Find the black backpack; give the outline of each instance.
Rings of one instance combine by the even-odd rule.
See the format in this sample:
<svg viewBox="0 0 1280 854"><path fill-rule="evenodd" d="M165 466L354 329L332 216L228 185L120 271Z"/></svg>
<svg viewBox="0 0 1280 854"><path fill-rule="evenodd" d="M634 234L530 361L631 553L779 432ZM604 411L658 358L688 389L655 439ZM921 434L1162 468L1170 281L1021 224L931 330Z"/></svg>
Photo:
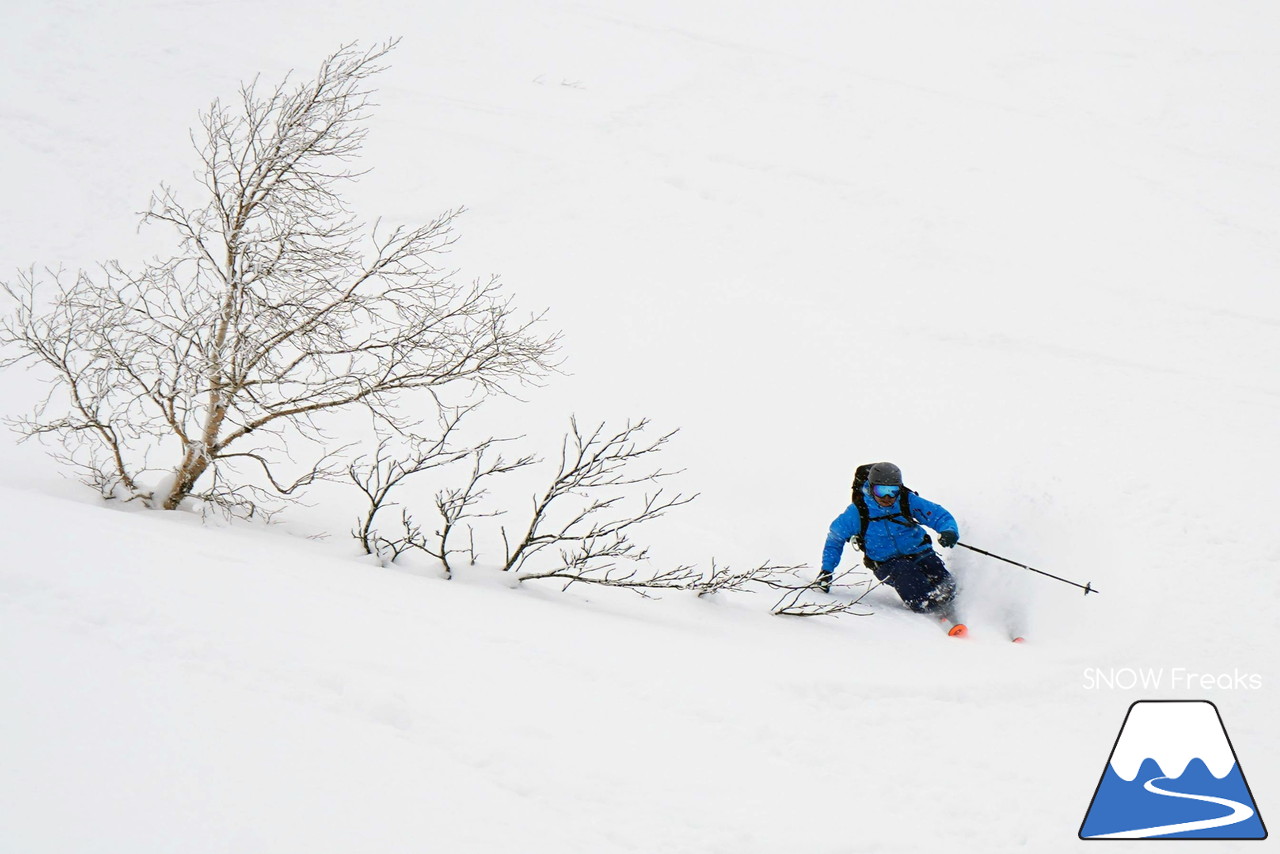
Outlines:
<svg viewBox="0 0 1280 854"><path fill-rule="evenodd" d="M869 463L857 466L852 484L852 502L858 510L860 518L860 532L854 536L853 541L856 547L865 553L864 540L870 519L863 490L872 468L877 463ZM877 517L877 520L889 519L893 520L902 519L898 524L911 527L919 524L910 510L910 496L915 493L904 485L901 490L900 512L886 516Z"/></svg>

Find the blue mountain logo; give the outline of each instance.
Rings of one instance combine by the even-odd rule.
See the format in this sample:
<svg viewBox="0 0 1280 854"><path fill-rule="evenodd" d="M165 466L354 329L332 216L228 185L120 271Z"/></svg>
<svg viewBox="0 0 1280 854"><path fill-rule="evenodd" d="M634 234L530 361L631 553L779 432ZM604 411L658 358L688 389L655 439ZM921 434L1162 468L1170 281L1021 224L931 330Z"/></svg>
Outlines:
<svg viewBox="0 0 1280 854"><path fill-rule="evenodd" d="M1268 835L1215 704L1207 701L1139 701L1131 705L1078 835L1082 839L1265 839Z"/></svg>

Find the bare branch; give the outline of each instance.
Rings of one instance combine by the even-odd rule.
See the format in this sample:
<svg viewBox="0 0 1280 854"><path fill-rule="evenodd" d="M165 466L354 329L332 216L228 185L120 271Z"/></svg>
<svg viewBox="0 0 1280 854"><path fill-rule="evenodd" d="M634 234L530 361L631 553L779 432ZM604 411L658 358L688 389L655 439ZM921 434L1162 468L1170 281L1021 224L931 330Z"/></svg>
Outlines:
<svg viewBox="0 0 1280 854"><path fill-rule="evenodd" d="M807 568L806 565L780 565L767 561L755 567L742 572L735 572L729 566L719 567L713 557L711 561L710 573L701 577L695 588L699 597L728 592L742 592L755 593L757 588L790 590L792 585L787 579L794 579L799 571Z"/></svg>
<svg viewBox="0 0 1280 854"><path fill-rule="evenodd" d="M856 591L860 588L867 588L851 598L832 598L824 593L824 601L813 601L810 597L821 591L816 582L811 582L787 587L782 585L778 589L786 590L771 610L774 615L808 617L853 615L858 616L871 616L873 612L858 609L864 599L878 584L871 584L869 578L847 584L839 584L840 580L848 577L852 572L846 572L839 577L833 588L842 588Z"/></svg>
<svg viewBox="0 0 1280 854"><path fill-rule="evenodd" d="M526 563L548 547L568 544L582 551L600 548L602 543L612 542L614 551L598 556L606 559L631 555L615 551L629 544L630 531L696 499L698 495L666 495L662 489L644 496L638 506L623 510L624 487L656 482L675 473L657 469L644 473L634 473L634 465L661 451L676 431L647 440L641 435L649 425L647 418L631 423L610 435L604 422L586 434L572 418L571 427L562 444L559 466L547 490L534 500L530 521L523 535L509 548L503 570L520 572Z"/></svg>
<svg viewBox="0 0 1280 854"><path fill-rule="evenodd" d="M563 580L565 591L574 584L581 583L627 589L645 598L654 598L650 590L689 590L696 586L701 576L693 567L685 566L644 574L634 564L645 556L628 543L615 541L600 544L589 541L576 550L561 552L561 564L548 569L526 573L518 577L520 581L547 579ZM624 565L619 565L615 560L621 560Z"/></svg>

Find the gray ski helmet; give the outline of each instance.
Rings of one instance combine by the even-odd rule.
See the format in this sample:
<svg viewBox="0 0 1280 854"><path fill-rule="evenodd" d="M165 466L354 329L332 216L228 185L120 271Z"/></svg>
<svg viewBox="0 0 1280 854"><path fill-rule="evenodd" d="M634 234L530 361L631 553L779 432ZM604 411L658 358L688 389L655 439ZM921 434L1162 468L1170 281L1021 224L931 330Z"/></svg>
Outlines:
<svg viewBox="0 0 1280 854"><path fill-rule="evenodd" d="M880 462L873 465L868 472L867 482L872 485L884 485L903 486L901 470L895 464L888 462Z"/></svg>

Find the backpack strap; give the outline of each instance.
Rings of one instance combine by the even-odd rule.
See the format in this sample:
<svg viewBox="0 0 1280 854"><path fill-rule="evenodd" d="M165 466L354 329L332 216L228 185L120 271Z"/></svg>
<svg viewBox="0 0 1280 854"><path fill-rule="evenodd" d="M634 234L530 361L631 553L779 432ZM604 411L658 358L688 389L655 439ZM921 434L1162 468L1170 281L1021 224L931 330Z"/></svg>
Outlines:
<svg viewBox="0 0 1280 854"><path fill-rule="evenodd" d="M901 492L901 512L908 522L912 525L918 525L919 523L910 509L910 496L915 493L907 487L903 486Z"/></svg>
<svg viewBox="0 0 1280 854"><path fill-rule="evenodd" d="M865 495L859 486L853 490L853 503L858 510L860 522L860 530L853 538L854 545L861 551L865 552L864 544L869 522L869 514L865 499Z"/></svg>
<svg viewBox="0 0 1280 854"><path fill-rule="evenodd" d="M891 521L904 527L918 527L919 523L912 512L910 506L910 496L915 493L903 485L900 494L900 508L898 512L877 517L875 521ZM860 530L852 539L857 548L865 553L864 542L870 519L865 497L860 487L855 479L856 486L853 495L853 503L859 512L860 522ZM926 533L926 540L931 541Z"/></svg>
<svg viewBox="0 0 1280 854"><path fill-rule="evenodd" d="M920 524L912 512L910 506L910 496L916 493L904 486L901 493L902 497L901 503L902 513L908 524L915 527L919 528ZM932 546L932 539L926 531L921 530L924 540L922 545Z"/></svg>
<svg viewBox="0 0 1280 854"><path fill-rule="evenodd" d="M851 538L856 547L861 551L865 551L863 546L869 521L868 514L863 487L874 463L868 463L857 466L851 489L851 501L858 510L860 518L860 529L858 534Z"/></svg>

